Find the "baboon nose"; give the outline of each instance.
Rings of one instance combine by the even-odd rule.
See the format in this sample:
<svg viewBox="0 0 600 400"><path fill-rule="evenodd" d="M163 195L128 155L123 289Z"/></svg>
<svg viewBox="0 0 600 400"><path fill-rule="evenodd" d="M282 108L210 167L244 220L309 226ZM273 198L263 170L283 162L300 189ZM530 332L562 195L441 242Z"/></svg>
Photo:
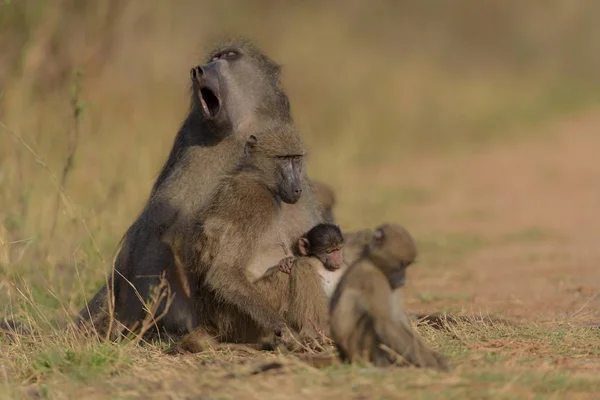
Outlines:
<svg viewBox="0 0 600 400"><path fill-rule="evenodd" d="M295 194L298 195L298 196L302 194L302 189L300 188L296 189L295 190Z"/></svg>
<svg viewBox="0 0 600 400"><path fill-rule="evenodd" d="M195 79L199 78L204 75L204 72L202 68L198 66L196 67L194 67L191 72L193 78Z"/></svg>

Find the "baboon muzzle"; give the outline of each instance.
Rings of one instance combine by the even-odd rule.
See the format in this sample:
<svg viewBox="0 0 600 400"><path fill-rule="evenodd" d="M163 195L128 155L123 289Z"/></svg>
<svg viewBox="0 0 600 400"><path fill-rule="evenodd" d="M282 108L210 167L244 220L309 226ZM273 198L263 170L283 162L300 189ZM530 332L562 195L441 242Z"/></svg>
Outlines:
<svg viewBox="0 0 600 400"><path fill-rule="evenodd" d="M197 92L196 94L201 104L204 115L207 119L213 119L217 117L221 110L220 85L219 74L216 66L211 63L203 66L197 66L192 69L191 74L197 88Z"/></svg>

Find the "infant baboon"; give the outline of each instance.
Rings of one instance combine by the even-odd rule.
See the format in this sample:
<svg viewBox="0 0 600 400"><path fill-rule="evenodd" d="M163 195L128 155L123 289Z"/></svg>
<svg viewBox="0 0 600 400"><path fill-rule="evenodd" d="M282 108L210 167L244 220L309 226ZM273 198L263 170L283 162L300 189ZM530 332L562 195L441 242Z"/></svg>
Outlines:
<svg viewBox="0 0 600 400"><path fill-rule="evenodd" d="M349 267L336 288L330 304L331 333L343 361L367 360L377 366L386 366L403 361L421 367L430 367L445 370L447 366L444 357L428 348L411 328L401 303L394 294L404 284L407 267L415 261L417 250L411 235L399 225L384 224L374 232L366 249L361 257ZM399 360L396 355L402 356Z"/></svg>
<svg viewBox="0 0 600 400"><path fill-rule="evenodd" d="M342 254L342 250L344 246L344 238L338 226L331 224L324 223L314 227L298 240L297 247L297 257L292 256L282 259L279 265L279 270L288 274L292 271L292 267L298 268L299 264L303 264L316 261L317 272L323 280L323 288L329 298L332 295L333 291L343 272L339 270L343 266Z"/></svg>
<svg viewBox="0 0 600 400"><path fill-rule="evenodd" d="M318 224L298 239L295 249L295 256L287 257L281 260L278 265L269 269L255 284L259 291L264 294L270 304L277 309L284 316L287 323L303 337L313 338L320 332L326 331L328 326L328 300L344 270L341 253L343 245L343 236L338 226L330 224ZM316 280L309 277L316 275L321 278Z"/></svg>
<svg viewBox="0 0 600 400"><path fill-rule="evenodd" d="M283 317L276 309L269 305L266 299L256 287L248 272L248 262L255 257L258 249L256 245L280 223L282 203L295 204L302 195L304 147L297 132L288 124L268 129L260 134L251 136L246 143L243 157L237 167L219 183L213 197L205 209L200 211L185 238L184 253L185 263L199 284L198 292L201 308L198 313L199 325L221 341L242 342L254 342L272 334L279 336L285 325Z"/></svg>

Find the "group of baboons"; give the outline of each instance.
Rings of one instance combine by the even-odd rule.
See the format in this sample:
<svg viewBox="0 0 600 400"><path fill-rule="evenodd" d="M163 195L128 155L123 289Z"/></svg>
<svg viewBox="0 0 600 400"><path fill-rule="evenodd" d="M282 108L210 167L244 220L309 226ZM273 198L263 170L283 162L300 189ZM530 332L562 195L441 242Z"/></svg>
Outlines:
<svg viewBox="0 0 600 400"><path fill-rule="evenodd" d="M114 338L134 332L148 315L148 304L161 282L167 281L171 296L160 300L151 317L159 317L145 335L165 335L174 340L177 351L197 351L203 348L201 342L246 344L261 348L297 349L297 343L315 343L331 337L341 359L346 361L367 360L378 366L407 363L418 366L447 369L445 358L426 346L412 328L400 297L407 267L415 260L417 250L410 234L401 225L383 224L374 229L342 233L336 225L333 213L334 193L328 185L308 179L305 168L305 148L292 119L289 100L280 83L280 67L262 52L244 39L220 45L210 53L205 63L191 70L191 103L188 115L180 128L169 156L152 188L147 204L123 237L116 257L112 276L80 313L78 326L92 327L97 334Z"/></svg>

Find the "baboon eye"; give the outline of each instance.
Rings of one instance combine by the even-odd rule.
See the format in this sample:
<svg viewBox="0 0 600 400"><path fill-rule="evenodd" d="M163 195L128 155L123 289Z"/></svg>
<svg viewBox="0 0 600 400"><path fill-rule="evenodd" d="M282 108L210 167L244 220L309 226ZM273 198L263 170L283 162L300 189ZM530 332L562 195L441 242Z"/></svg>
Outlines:
<svg viewBox="0 0 600 400"><path fill-rule="evenodd" d="M221 59L233 59L238 57L239 53L235 51L231 50L227 51L224 51L213 56L212 61L215 61Z"/></svg>

